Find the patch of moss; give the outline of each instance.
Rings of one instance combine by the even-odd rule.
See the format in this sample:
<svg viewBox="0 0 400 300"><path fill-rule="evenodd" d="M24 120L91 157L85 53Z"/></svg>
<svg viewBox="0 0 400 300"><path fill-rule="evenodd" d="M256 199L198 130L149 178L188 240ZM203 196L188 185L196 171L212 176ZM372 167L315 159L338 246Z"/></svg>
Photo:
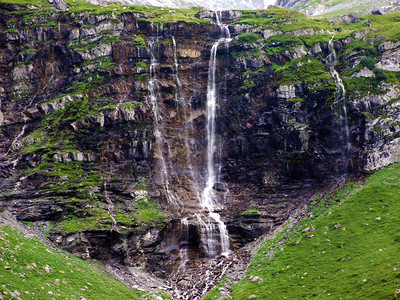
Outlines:
<svg viewBox="0 0 400 300"><path fill-rule="evenodd" d="M249 11L243 11L241 20L234 23L235 24L247 24L255 26L260 26L264 29L273 29L279 31L287 32L291 32L297 30L305 29L322 30L330 30L330 26L328 24L325 20L315 20L307 17L303 14L292 10L280 8L271 8L271 9L255 11L247 10Z"/></svg>
<svg viewBox="0 0 400 300"><path fill-rule="evenodd" d="M313 93L316 93L320 91L324 91L330 93L334 91L335 89L334 83L330 74L326 69L325 65L320 61L311 56L307 56L302 58L296 59L281 66L277 65L273 65L275 72L280 74L281 76L279 83L283 85L293 85L301 83L310 91Z"/></svg>
<svg viewBox="0 0 400 300"><path fill-rule="evenodd" d="M267 54L269 55L282 54L286 51L291 50L293 47L298 46L304 45L303 41L299 37L292 35L274 35L266 40L264 48Z"/></svg>
<svg viewBox="0 0 400 300"><path fill-rule="evenodd" d="M237 41L235 41L235 43L242 44L248 44L252 45L263 37L259 36L261 35L251 32L247 33L242 33L237 36Z"/></svg>

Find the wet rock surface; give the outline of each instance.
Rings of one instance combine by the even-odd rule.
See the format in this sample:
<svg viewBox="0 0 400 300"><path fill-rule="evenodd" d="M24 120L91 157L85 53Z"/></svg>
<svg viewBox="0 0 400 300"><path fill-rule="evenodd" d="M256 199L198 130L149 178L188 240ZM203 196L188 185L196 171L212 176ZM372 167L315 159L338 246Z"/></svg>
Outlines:
<svg viewBox="0 0 400 300"><path fill-rule="evenodd" d="M63 15L58 13L29 20L7 13L8 7L3 5L5 12L0 15L0 29L4 30L11 20L19 25L0 37L0 208L9 212L19 220L49 225L49 238L56 244L84 258L95 258L109 264L119 264L125 268L143 267L162 278L173 277L177 285L176 295L192 286L198 286L190 297L198 297L229 270L243 268L249 259L243 247L285 222L298 207L308 203L315 193L343 175L356 176L398 161L398 87L380 86L386 91L380 94L350 94L347 103L350 133L347 174L338 173L338 166L344 158L343 145L332 106L335 85L327 66L328 45L321 43L308 47L296 47L271 55L260 44L238 43L240 34L253 31L267 39L281 33L274 30L255 28L245 25L230 25L233 40L226 46L221 43L216 54L218 106L216 118L218 177L213 189L221 207L218 211L227 228L233 253L229 259L218 256L212 260L207 259L199 227L193 215L201 211L193 181L204 182L206 159L206 104L211 48L220 33L220 26L185 23L181 21L156 25L134 13L125 13L119 16ZM274 66L303 58L295 68L300 68L312 58L317 59L321 72L327 74L319 90L304 83L284 83ZM163 128L163 146L159 152L156 146L154 108L149 99L149 77L157 75L158 106ZM388 42L380 45L376 68L397 71L398 43ZM178 275L182 248L186 249L190 263L186 266L210 277L209 284L195 276ZM160 156L165 157L170 191L175 195L176 203L170 204L161 173ZM237 12L222 12L222 20L233 23L242 16ZM158 64L151 71L153 53L149 43L155 39L157 43ZM290 32L295 36L314 35L313 29ZM354 77L372 77L373 72L362 68ZM188 238L184 236L181 224L182 218L188 218ZM339 39L334 46L339 51L351 42ZM216 17L209 12L198 16L210 20ZM351 56L358 64L364 51ZM390 117L381 119L381 112Z"/></svg>

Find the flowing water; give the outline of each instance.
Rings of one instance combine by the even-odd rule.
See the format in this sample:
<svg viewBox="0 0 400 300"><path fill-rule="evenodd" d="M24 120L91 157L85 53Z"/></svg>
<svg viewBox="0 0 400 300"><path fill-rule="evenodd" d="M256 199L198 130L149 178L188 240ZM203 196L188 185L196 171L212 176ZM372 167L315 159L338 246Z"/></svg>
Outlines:
<svg viewBox="0 0 400 300"><path fill-rule="evenodd" d="M216 117L218 92L216 78L216 58L218 47L222 42L228 43L227 41L230 37L229 30L225 26L220 26L222 33L222 37L212 45L209 63L209 69L207 89L207 111L206 130L207 152L206 184L203 191L200 204L205 211L208 212L208 217L203 222L199 222L201 225L203 242L206 246L205 251L209 257L216 257L215 236L215 223L218 229L221 250L221 254L228 255L229 251L229 237L226 227L219 214L214 211L220 208L214 192L214 187L216 183L216 170L215 155L217 151L216 144ZM228 35L225 35L225 29L227 29ZM217 17L217 22L219 22L219 18Z"/></svg>
<svg viewBox="0 0 400 300"><path fill-rule="evenodd" d="M341 147L342 154L341 161L337 167L337 172L341 175L345 177L348 172L349 160L349 154L351 149L350 138L350 133L349 129L347 109L346 104L346 91L342 80L339 74L336 69L337 61L337 55L334 46L332 37L328 44L329 49L330 53L327 58L328 65L330 69L331 74L335 82L336 86L336 90L334 95L334 99L333 108L337 117L337 124L335 124L340 135L341 143Z"/></svg>
<svg viewBox="0 0 400 300"><path fill-rule="evenodd" d="M164 139L164 135L163 118L158 103L159 94L158 89L159 82L157 76L157 71L159 64L158 60L159 54L159 28L157 25L157 36L150 38L148 42L151 56L150 73L150 77L148 82L149 98L151 103L154 120L154 133L156 144L156 151L155 155L158 159L159 163L160 175L159 182L163 185L167 200L170 204L178 206L180 204L179 201L170 188L168 168L164 153L166 150L168 154L168 146L165 146Z"/></svg>
<svg viewBox="0 0 400 300"><path fill-rule="evenodd" d="M188 264L190 246L189 226L196 226L200 235L200 246L204 257L213 258L219 255L228 256L230 249L229 237L227 229L218 212L221 208L219 197L215 191L215 186L219 181L219 175L221 167L218 156L220 150L217 141L216 124L218 100L217 67L217 52L220 45L225 44L227 50L231 41L228 27L221 22L221 12L215 12L217 23L221 30L221 37L212 45L208 71L205 134L204 139L199 135L199 130L194 125L193 120L195 113L189 100L184 98L184 90L179 75L178 48L175 37L171 36L173 55L173 78L175 86L175 92L174 96L176 111L172 112L162 105L162 100L159 92L160 86L160 81L158 77L159 61L160 30L157 26L157 35L148 41L151 56L150 75L148 84L149 96L154 118L155 154L159 164L159 180L168 201L177 211L181 211L181 221L179 227L179 266L176 272L183 272ZM207 147L203 150L200 146L204 140Z"/></svg>

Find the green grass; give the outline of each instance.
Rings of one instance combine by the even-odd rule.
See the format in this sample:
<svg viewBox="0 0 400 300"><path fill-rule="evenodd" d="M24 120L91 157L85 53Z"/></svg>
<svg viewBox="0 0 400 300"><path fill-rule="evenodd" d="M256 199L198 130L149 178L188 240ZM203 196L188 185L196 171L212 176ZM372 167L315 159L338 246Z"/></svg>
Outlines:
<svg viewBox="0 0 400 300"><path fill-rule="evenodd" d="M65 14L69 14L73 13L77 14L84 13L89 13L92 15L111 15L115 17L115 22L118 22L116 17L124 13L138 13L143 15L142 21L147 21L155 23L163 23L180 21L184 21L188 23L207 24L210 22L208 21L199 19L194 17L195 14L201 11L201 7L196 7L188 9L176 9L157 7L138 5L129 5L118 3L114 3L110 2L103 6L101 5L94 5L89 3L84 0L65 0L69 9ZM48 1L44 0L37 0L33 1L25 0L2 0L1 2L5 4L13 4L25 7L29 5L34 5L38 8L34 11L29 10L16 12L16 14L25 14L28 20L39 13L44 13L49 14L54 11Z"/></svg>
<svg viewBox="0 0 400 300"><path fill-rule="evenodd" d="M157 209L156 205L148 199L143 198L143 199L138 200L136 204L137 208L135 212L135 215L133 216L138 223L145 226L149 225L158 224L163 224L167 218L161 211Z"/></svg>
<svg viewBox="0 0 400 300"><path fill-rule="evenodd" d="M72 233L85 231L100 230L111 230L111 225L113 221L108 214L107 210L98 208L91 208L81 212L86 214L90 216L86 217L79 217L72 215L69 216L64 220L56 224L56 227L60 229L65 233Z"/></svg>
<svg viewBox="0 0 400 300"><path fill-rule="evenodd" d="M288 230L282 233L274 240L270 240L261 247L249 267L248 276L232 287L234 299L246 299L254 293L260 299L300 299L304 298L361 299L394 299L394 292L400 288L400 235L398 231L400 224L400 192L400 164L389 166L369 177L363 186L354 186L350 194L348 188L337 196L329 209L324 205L317 205L312 217L304 220L298 225L296 231ZM277 242L287 239L286 245L276 246ZM258 276L261 282L253 282L250 276ZM271 259L272 250L276 251ZM337 200L344 198L343 203Z"/></svg>
<svg viewBox="0 0 400 300"><path fill-rule="evenodd" d="M270 29L279 30L285 32L293 31L300 29L328 30L331 28L325 20L315 20L307 17L303 14L295 11L281 8L274 8L261 11L243 11L242 18L241 20L234 23L235 24L247 24L257 26L261 26L265 29Z"/></svg>
<svg viewBox="0 0 400 300"><path fill-rule="evenodd" d="M241 213L241 215L255 215L253 214L259 215L260 213L259 209L255 208L252 208L248 210Z"/></svg>
<svg viewBox="0 0 400 300"><path fill-rule="evenodd" d="M260 39L263 37L259 36L261 35L251 32L247 33L242 33L237 36L238 40L237 43L242 44L246 43L252 45Z"/></svg>
<svg viewBox="0 0 400 300"><path fill-rule="evenodd" d="M35 238L27 238L19 232L8 227L0 227L0 250L1 254L0 267L0 290L6 299L11 299L10 292L16 291L20 294L22 299L78 299L81 297L88 299L144 299L139 291L134 291L129 289L120 282L106 274L103 267L99 264L81 260L75 256L70 254L67 255L57 250L48 247Z"/></svg>
<svg viewBox="0 0 400 300"><path fill-rule="evenodd" d="M216 286L202 299L205 300L219 300L221 296L221 293L220 288L221 288L226 284L228 280L227 277L224 277L217 286Z"/></svg>
<svg viewBox="0 0 400 300"><path fill-rule="evenodd" d="M334 84L331 79L331 76L322 62L310 56L306 56L289 62L282 66L278 65L273 65L275 72L279 74L281 78L279 82L283 85L292 85L296 84L301 83L313 93L317 93L321 91L326 91L330 90L333 95L334 88Z"/></svg>

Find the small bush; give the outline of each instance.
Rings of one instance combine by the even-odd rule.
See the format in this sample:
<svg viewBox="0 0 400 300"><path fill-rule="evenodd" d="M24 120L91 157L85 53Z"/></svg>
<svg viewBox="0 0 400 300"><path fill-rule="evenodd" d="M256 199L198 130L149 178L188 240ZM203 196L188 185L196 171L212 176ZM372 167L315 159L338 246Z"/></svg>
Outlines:
<svg viewBox="0 0 400 300"><path fill-rule="evenodd" d="M238 36L238 40L240 44L245 44L245 43L249 44L253 44L258 40L262 37L261 36L255 33L251 32L247 33L243 33L239 35Z"/></svg>
<svg viewBox="0 0 400 300"><path fill-rule="evenodd" d="M134 39L133 42L133 43L136 47L143 48L146 46L145 40L143 38L139 37L138 37Z"/></svg>
<svg viewBox="0 0 400 300"><path fill-rule="evenodd" d="M376 78L378 81L382 81L387 79L387 75L385 74L383 70L375 68L374 71Z"/></svg>
<svg viewBox="0 0 400 300"><path fill-rule="evenodd" d="M369 57L367 57L363 58L360 62L361 63L359 63L362 68L365 67L371 70L374 70L376 62L373 58Z"/></svg>

